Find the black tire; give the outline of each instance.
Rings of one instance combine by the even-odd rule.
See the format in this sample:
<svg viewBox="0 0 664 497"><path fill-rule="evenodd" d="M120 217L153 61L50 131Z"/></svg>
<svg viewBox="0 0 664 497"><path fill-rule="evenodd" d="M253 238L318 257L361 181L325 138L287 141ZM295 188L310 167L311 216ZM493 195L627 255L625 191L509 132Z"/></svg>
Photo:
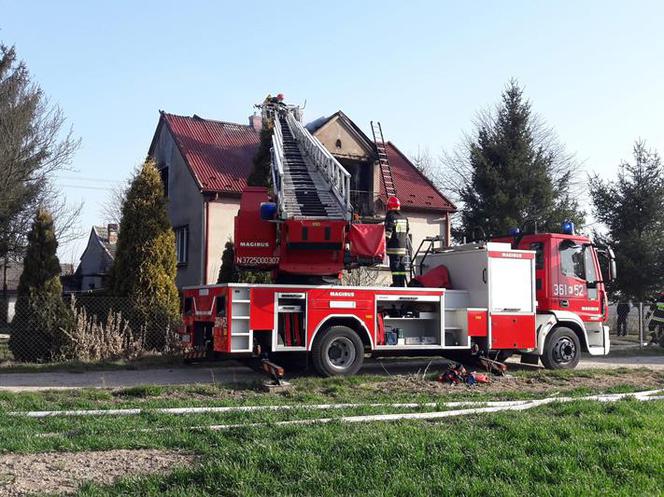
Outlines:
<svg viewBox="0 0 664 497"><path fill-rule="evenodd" d="M581 348L579 339L574 331L566 327L557 327L547 335L541 360L546 369L574 369L577 365L580 359L581 353Z"/></svg>
<svg viewBox="0 0 664 497"><path fill-rule="evenodd" d="M515 351L511 350L500 350L496 355L496 356L495 360L499 362L503 362L503 363L513 356Z"/></svg>
<svg viewBox="0 0 664 497"><path fill-rule="evenodd" d="M319 374L326 377L333 376L350 376L358 372L364 362L364 346L361 339L355 331L345 326L334 326L326 330L322 331L315 341L312 347L312 360L314 367Z"/></svg>

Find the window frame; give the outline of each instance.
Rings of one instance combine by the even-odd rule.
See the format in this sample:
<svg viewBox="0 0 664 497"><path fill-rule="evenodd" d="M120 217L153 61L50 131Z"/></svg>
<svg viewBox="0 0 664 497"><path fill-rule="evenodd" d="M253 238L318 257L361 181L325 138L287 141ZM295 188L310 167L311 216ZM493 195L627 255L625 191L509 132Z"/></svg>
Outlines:
<svg viewBox="0 0 664 497"><path fill-rule="evenodd" d="M188 264L189 246L189 225L182 225L173 228L175 235L176 262L178 267L184 266Z"/></svg>

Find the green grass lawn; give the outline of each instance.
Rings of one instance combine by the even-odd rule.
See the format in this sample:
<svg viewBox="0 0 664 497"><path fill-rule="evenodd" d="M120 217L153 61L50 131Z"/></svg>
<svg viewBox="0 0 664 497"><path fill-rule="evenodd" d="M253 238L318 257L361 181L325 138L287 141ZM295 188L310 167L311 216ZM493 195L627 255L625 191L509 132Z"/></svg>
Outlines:
<svg viewBox="0 0 664 497"><path fill-rule="evenodd" d="M579 401L571 404L552 405L521 413L512 412L482 415L433 423L415 421L353 425L335 424L316 426L244 428L221 432L188 430L191 419L148 416L132 418L69 422L58 420L36 423L23 421L11 429L18 450L74 450L120 448L177 448L202 454L200 466L178 470L167 476L135 477L108 487L86 484L78 493L83 496L147 496L316 495L327 496L350 495L502 495L631 495L655 496L664 492L664 402L623 401L609 405ZM59 429L61 436L34 436ZM133 431L139 428L167 428L163 431ZM1 444L9 442L3 433Z"/></svg>
<svg viewBox="0 0 664 497"><path fill-rule="evenodd" d="M518 371L504 383L475 388L447 387L420 377L363 376L329 379L306 377L293 380L296 389L286 394L261 393L254 385L221 386L147 387L113 390L90 390L31 393L0 393L0 453L156 448L184 450L201 455L199 464L164 475L132 477L110 486L86 484L77 493L82 496L252 496L298 495L317 496L373 495L377 496L462 495L494 496L549 495L664 495L664 401L638 402L630 399L607 405L585 401L549 405L522 412L504 412L430 422L412 421L296 426L275 426L276 421L377 413L410 412L414 409L362 407L330 411L308 410L307 404L350 402L432 402L534 398L558 394L579 396L602 391L630 391L664 387L664 374L647 371ZM181 406L186 405L257 405L262 404L295 404L299 408L284 412L233 413L174 416L148 412L138 416L32 419L7 416L8 411L38 409ZM265 426L210 431L206 425L243 423L269 423Z"/></svg>

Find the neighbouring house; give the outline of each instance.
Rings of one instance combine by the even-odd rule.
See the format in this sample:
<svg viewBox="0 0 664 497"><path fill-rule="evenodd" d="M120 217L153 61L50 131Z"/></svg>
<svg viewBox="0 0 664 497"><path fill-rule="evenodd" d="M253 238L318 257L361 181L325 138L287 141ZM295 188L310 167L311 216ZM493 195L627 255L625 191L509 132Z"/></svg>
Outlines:
<svg viewBox="0 0 664 497"><path fill-rule="evenodd" d="M23 261L15 261L5 260L0 265L0 326L11 323L14 318L17 298L18 287L21 275L23 271ZM79 290L73 264L69 263L61 263L60 266L61 271L60 278L63 288L63 293L68 294Z"/></svg>
<svg viewBox="0 0 664 497"><path fill-rule="evenodd" d="M169 202L168 207L169 217L175 233L178 269L177 287L214 283L218 274L224 245L233 235L234 217L239 209L240 197L253 166L253 158L258 147L261 116L250 116L248 125L205 119L195 115L190 117L161 112L148 154L157 163ZM351 174L351 199L356 212L365 218L383 215L387 197L377 161L377 153L373 141L340 110L328 118L320 118L306 126ZM414 248L425 236L442 235L446 241L450 239L450 216L456 209L392 142L387 142L387 151L398 196L402 203L402 209L409 217Z"/></svg>
<svg viewBox="0 0 664 497"><path fill-rule="evenodd" d="M106 287L107 277L114 260L117 243L118 231L118 224L109 224L105 227L95 226L92 227L86 248L81 256L79 264L74 276L76 281L80 282L79 291L85 291L95 290Z"/></svg>

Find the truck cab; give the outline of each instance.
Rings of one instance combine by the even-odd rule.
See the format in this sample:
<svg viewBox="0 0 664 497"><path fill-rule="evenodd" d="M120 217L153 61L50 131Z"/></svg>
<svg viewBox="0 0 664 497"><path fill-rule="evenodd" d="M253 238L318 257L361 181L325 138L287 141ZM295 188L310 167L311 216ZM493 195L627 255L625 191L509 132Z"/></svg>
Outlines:
<svg viewBox="0 0 664 497"><path fill-rule="evenodd" d="M577 348L592 355L607 355L610 349L609 330L605 324L608 319L608 301L600 263L600 256L605 255L608 261L608 275L611 280L615 274L615 264L612 249L600 249L584 236L574 234L572 229L572 233L542 233L518 234L513 237L500 237L498 241L511 242L514 249L535 251L535 268L537 309L538 351L520 351L527 353L535 352L554 367L564 367L566 363L579 362ZM560 340L559 344L546 343L556 339ZM558 332L554 338L553 332L562 329L567 333ZM551 357L545 358L546 353L551 353ZM570 330L576 338L570 336Z"/></svg>

